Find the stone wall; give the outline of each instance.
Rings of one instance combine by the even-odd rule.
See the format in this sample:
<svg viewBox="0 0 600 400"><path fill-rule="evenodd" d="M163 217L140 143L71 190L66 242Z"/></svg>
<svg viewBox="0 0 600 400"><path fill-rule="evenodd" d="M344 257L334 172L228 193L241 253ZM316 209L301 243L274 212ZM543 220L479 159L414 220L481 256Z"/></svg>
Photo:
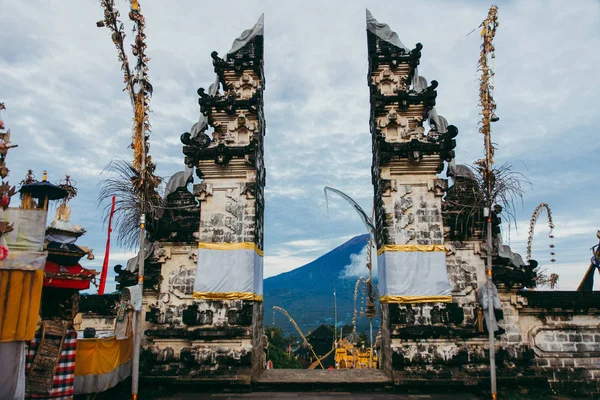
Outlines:
<svg viewBox="0 0 600 400"><path fill-rule="evenodd" d="M158 285L158 290L145 290L143 299L145 339L143 343L141 370L145 379L173 380L180 381L201 380L206 382L229 381L235 374L238 383L249 384L251 375L253 347L253 324L256 311L254 301L234 300L230 301L220 300L207 301L194 299L193 295L196 267L196 244L189 244L162 242L155 252L152 263L159 266L162 279Z"/></svg>
<svg viewBox="0 0 600 400"><path fill-rule="evenodd" d="M510 301L518 312L518 334L512 335L508 340L519 340L529 347L534 355L536 373L546 378L551 388L557 392L589 396L593 395L600 396L600 310L599 306L600 292L529 292L511 296Z"/></svg>

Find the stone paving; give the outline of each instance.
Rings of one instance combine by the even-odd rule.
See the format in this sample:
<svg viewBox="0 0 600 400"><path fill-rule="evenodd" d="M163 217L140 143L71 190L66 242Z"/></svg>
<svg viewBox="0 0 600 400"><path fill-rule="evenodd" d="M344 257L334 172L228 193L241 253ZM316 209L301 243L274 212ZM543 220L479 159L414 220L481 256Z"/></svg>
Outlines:
<svg viewBox="0 0 600 400"><path fill-rule="evenodd" d="M225 393L203 394L185 393L173 395L164 400L193 400L197 399L230 400L247 400L270 399L295 400L295 399L312 400L336 400L347 399L370 400L470 400L476 400L479 398L471 394L460 393L452 394L403 394L362 392L321 392L317 393L305 392L251 392L253 393L230 394Z"/></svg>
<svg viewBox="0 0 600 400"><path fill-rule="evenodd" d="M313 383L324 384L389 384L393 384L391 379L383 370L353 369L327 370L313 369L315 370L291 369L274 369L270 370L264 370L254 381L259 384L309 384Z"/></svg>

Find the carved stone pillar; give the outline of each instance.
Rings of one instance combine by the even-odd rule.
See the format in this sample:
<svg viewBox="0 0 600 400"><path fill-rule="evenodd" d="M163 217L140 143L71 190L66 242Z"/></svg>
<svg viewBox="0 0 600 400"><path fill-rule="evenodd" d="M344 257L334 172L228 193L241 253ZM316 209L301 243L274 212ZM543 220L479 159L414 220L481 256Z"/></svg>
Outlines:
<svg viewBox="0 0 600 400"><path fill-rule="evenodd" d="M255 27L243 33L223 60L216 51L211 54L217 81L207 90L198 89L201 116L190 132L182 134L183 150L186 165L195 170L200 182L193 186L193 193L200 209L196 248L193 255L194 264L192 286L188 285L190 271L166 259L162 269L170 275L163 277L164 292L186 299L172 310L162 310L159 298L156 323L174 325L171 336L153 339L157 345L153 353L159 364L161 358L170 357L178 364L172 375L186 375L186 379L249 384L252 375L262 369L264 361L262 324L263 320L262 288L263 270L263 222L265 171L263 160L263 138L265 131L263 108L263 23L261 18ZM187 344L178 343L177 348L166 343L175 336L185 338ZM157 331L154 336L163 334Z"/></svg>
<svg viewBox="0 0 600 400"><path fill-rule="evenodd" d="M370 122L373 144L372 178L374 186L375 221L379 276L379 291L382 310L383 368L389 371L396 368L393 364L393 353L403 345L397 328L405 328L443 319L442 315L452 313L446 305L452 301L451 288L447 274L441 199L447 187L447 181L436 176L443 168L443 162L453 158L454 137L458 133L455 127L446 125L445 120L434 112L437 82L433 80L428 87L425 78L418 76L417 67L420 60L422 45L418 43L413 51L405 47L387 25L379 23L368 13L367 28L371 113ZM432 119L435 114L435 121L430 122L432 129L426 133L423 122Z"/></svg>

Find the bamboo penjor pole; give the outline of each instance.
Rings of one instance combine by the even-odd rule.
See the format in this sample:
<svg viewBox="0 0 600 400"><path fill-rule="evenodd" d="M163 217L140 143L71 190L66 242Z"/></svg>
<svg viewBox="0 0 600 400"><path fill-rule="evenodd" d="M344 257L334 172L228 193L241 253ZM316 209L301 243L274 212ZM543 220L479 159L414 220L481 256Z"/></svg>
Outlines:
<svg viewBox="0 0 600 400"><path fill-rule="evenodd" d="M497 399L495 352L495 343L494 332L492 328L492 322L494 318L492 270L492 221L491 210L493 205L492 190L494 177L492 168L494 160L494 147L491 141L490 123L498 119L494 113L496 106L491 93L493 87L490 81L494 74L488 64L488 57L494 58L494 50L493 39L498 25L497 18L497 6L493 5L489 10L488 16L481 24L482 28L481 35L483 39L479 62L481 72L480 85L480 104L482 108L482 121L479 131L484 135L485 159L480 161L483 167L483 176L485 184L486 196L487 231L486 238L487 259L486 266L486 274L488 293L488 324L490 371L491 395L493 400Z"/></svg>

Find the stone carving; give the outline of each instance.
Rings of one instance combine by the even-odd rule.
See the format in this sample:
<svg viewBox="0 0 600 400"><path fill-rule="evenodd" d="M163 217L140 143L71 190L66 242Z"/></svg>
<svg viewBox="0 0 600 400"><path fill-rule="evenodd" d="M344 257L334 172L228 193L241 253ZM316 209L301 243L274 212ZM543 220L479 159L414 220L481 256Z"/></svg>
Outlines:
<svg viewBox="0 0 600 400"><path fill-rule="evenodd" d="M411 135L408 117L399 115L396 109L392 107L389 112L385 116L378 119L378 125L387 142L395 142L404 141L410 139Z"/></svg>
<svg viewBox="0 0 600 400"><path fill-rule="evenodd" d="M194 185L194 194L200 202L201 201L205 201L208 196L212 196L214 188L212 183L211 183L204 182L199 184Z"/></svg>
<svg viewBox="0 0 600 400"><path fill-rule="evenodd" d="M249 99L253 97L257 90L259 86L259 82L253 78L249 73L243 73L239 79L233 84L234 90L237 96L242 99Z"/></svg>
<svg viewBox="0 0 600 400"><path fill-rule="evenodd" d="M256 122L249 119L247 117L242 111L236 118L228 122L227 123L227 128L225 132L221 133L219 128L224 124L220 122L215 123L215 131L213 134L216 140L220 143L240 145L249 145L253 135L257 132L258 126Z"/></svg>
<svg viewBox="0 0 600 400"><path fill-rule="evenodd" d="M196 264L198 257L198 251L199 250L195 249L191 251L190 250L188 258L189 257L190 261L191 260Z"/></svg>
<svg viewBox="0 0 600 400"><path fill-rule="evenodd" d="M512 294L510 297L510 304L514 306L514 307L518 309L522 309L523 307L528 305L528 301L526 297L521 296L517 294Z"/></svg>
<svg viewBox="0 0 600 400"><path fill-rule="evenodd" d="M428 181L428 190L434 192L436 197L437 196L443 196L446 192L448 188L448 183L446 179L433 179Z"/></svg>
<svg viewBox="0 0 600 400"><path fill-rule="evenodd" d="M396 75L392 70L388 68L384 68L380 73L374 76L373 81L377 86L381 94L386 95L390 95L395 94L399 91L408 91L408 75Z"/></svg>
<svg viewBox="0 0 600 400"><path fill-rule="evenodd" d="M172 271L171 272L168 279L168 291L175 294L180 293L184 295L191 296L193 293L193 289L195 277L195 266L189 267L185 265L181 265L178 270Z"/></svg>
<svg viewBox="0 0 600 400"><path fill-rule="evenodd" d="M254 199L256 196L257 185L256 182L247 182L243 183L240 183L240 191L241 195L245 195L247 199Z"/></svg>
<svg viewBox="0 0 600 400"><path fill-rule="evenodd" d="M381 196L386 197L391 197L392 193L397 191L397 184L396 180L391 179L391 180L382 179L381 181L382 191Z"/></svg>
<svg viewBox="0 0 600 400"><path fill-rule="evenodd" d="M447 257L447 265L450 282L456 295L460 294L465 295L476 289L477 283L477 273L476 269L460 256L451 257Z"/></svg>
<svg viewBox="0 0 600 400"><path fill-rule="evenodd" d="M159 244L159 245L154 248L152 256L152 260L155 262L160 263L165 263L166 261L167 260L171 258L171 248L169 247L165 247Z"/></svg>

